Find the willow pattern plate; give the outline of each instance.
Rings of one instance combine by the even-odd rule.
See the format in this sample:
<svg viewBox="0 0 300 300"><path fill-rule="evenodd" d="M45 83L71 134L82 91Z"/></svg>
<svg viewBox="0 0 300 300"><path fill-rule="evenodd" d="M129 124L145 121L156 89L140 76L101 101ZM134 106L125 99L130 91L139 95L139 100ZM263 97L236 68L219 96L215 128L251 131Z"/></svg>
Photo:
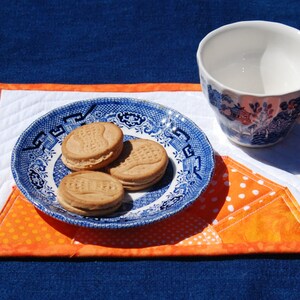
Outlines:
<svg viewBox="0 0 300 300"><path fill-rule="evenodd" d="M101 98L97 99L87 100L72 103L53 110L33 122L20 136L14 148L12 155L12 172L17 185L21 191L36 208L49 215L64 222L80 226L95 228L125 228L144 225L166 218L180 211L195 201L206 188L210 181L214 170L214 152L205 134L190 120L175 110L150 102L126 98ZM163 145L169 155L169 164L164 178L154 186L142 192L128 192L120 209L112 215L105 217L85 217L74 214L63 209L58 202L56 196L57 188L62 178L70 172L61 161L61 145L64 137L76 127L97 121L104 121L116 123L123 131L125 140L136 138L145 138L153 140Z"/></svg>

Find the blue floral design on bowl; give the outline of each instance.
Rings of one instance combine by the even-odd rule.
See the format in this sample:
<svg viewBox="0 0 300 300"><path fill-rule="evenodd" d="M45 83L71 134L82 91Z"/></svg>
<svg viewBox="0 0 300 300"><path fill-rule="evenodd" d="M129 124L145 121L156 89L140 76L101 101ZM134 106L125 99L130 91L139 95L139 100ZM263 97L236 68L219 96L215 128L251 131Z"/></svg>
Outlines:
<svg viewBox="0 0 300 300"><path fill-rule="evenodd" d="M226 135L232 140L237 143L245 146L258 147L272 145L279 142L287 135L294 125L296 120L300 114L300 96L286 100L279 97L267 97L258 99L257 97L252 98L250 97L244 100L241 98L237 100L235 96L231 96L225 92L222 93L212 87L212 85L205 86L208 99L216 114L219 124Z"/></svg>

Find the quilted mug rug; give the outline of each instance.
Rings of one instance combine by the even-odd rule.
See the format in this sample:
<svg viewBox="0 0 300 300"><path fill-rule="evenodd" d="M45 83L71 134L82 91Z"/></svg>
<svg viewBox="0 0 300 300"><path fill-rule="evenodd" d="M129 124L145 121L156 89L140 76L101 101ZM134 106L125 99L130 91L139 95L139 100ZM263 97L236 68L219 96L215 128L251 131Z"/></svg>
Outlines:
<svg viewBox="0 0 300 300"><path fill-rule="evenodd" d="M15 185L0 214L0 256L62 256L66 257L103 256L122 256L127 257L190 255L226 255L252 253L300 253L300 211L299 204L289 189L252 170L231 157L215 153L215 168L213 176L209 181L205 191L196 197L195 201L183 209L168 217L146 225L129 228L113 229L83 227L68 223L52 217L34 206ZM103 91L123 93L122 96L127 96L126 92L134 93L141 92L152 95L152 91L159 92L181 91L179 97L183 97L192 91L196 94L200 94L198 85L186 85L182 84L164 85L96 86L38 86L38 88L49 90L70 89L74 91L86 90L99 92ZM14 89L37 89L37 86L10 86Z"/></svg>

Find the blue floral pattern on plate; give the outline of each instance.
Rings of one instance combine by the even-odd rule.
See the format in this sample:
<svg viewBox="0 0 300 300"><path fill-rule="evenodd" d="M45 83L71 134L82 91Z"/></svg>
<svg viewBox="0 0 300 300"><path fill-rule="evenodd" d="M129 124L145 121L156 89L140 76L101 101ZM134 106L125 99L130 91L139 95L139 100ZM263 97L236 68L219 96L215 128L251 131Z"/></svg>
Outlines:
<svg viewBox="0 0 300 300"><path fill-rule="evenodd" d="M196 200L209 184L214 170L214 152L205 134L190 120L176 111L151 102L127 98L100 98L75 102L53 110L32 123L19 138L12 153L12 170L17 185L22 192L38 209L51 216L62 221L76 225L94 228L124 228L145 225L168 217L180 211ZM135 138L145 138L155 140L164 146L170 159L166 173L163 179L152 187L144 191L126 193L123 204L119 210L113 214L106 217L83 217L67 211L61 207L56 197L57 188L62 178L70 172L61 161L61 144L66 135L77 127L97 121L104 121L116 123L124 131L124 140Z"/></svg>

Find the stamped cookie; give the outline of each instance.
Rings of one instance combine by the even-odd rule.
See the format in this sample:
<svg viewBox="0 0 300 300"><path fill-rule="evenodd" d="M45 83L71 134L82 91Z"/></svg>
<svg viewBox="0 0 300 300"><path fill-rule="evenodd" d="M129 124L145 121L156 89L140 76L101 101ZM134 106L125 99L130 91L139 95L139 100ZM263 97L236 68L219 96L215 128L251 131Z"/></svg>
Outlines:
<svg viewBox="0 0 300 300"><path fill-rule="evenodd" d="M106 168L106 171L121 182L126 190L139 190L147 188L153 185L162 178L166 170L168 163L168 157L165 149L158 143L154 141L145 139L137 139L126 141L123 146L123 150L118 159Z"/></svg>
<svg viewBox="0 0 300 300"><path fill-rule="evenodd" d="M60 183L57 194L59 203L67 210L76 214L87 216L102 216L110 214L118 209L121 205L124 194L124 188L120 182L108 174L102 172L88 171L78 171L65 176Z"/></svg>
<svg viewBox="0 0 300 300"><path fill-rule="evenodd" d="M93 170L100 169L106 166L116 159L122 151L123 145L123 132L117 125L107 122L97 122L85 125L84 125L75 129L67 135L62 144L62 161L68 168L74 171L85 170Z"/></svg>

